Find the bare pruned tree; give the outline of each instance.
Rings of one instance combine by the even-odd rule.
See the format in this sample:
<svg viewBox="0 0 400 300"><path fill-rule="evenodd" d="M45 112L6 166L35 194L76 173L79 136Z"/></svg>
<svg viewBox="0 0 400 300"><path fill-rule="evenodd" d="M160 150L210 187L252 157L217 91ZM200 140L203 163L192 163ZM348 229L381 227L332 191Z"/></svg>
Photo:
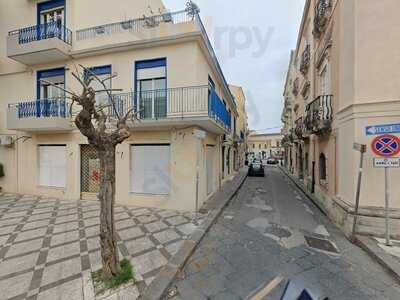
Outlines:
<svg viewBox="0 0 400 300"><path fill-rule="evenodd" d="M73 107L77 105L81 107L74 120L76 126L84 136L86 136L89 144L97 150L100 162L100 188L98 196L100 203L100 236L101 252L103 267L103 278L109 279L119 271L119 263L118 250L116 240L116 230L114 220L115 186L115 154L116 146L131 136L127 122L137 120L137 114L132 107L123 113L118 111L112 95L112 91L122 91L120 90L107 88L105 82L117 76L113 74L106 78L101 79L89 68L79 65L82 70L80 72L76 66L72 76L79 82L82 87L81 93L76 93L64 88L62 88L44 80L46 83L63 90L72 101L70 107L71 116ZM100 105L96 103L96 93L102 93L106 92L108 96L108 105ZM99 82L104 89L96 90L90 86L93 81ZM111 113L116 120L112 124L109 122Z"/></svg>

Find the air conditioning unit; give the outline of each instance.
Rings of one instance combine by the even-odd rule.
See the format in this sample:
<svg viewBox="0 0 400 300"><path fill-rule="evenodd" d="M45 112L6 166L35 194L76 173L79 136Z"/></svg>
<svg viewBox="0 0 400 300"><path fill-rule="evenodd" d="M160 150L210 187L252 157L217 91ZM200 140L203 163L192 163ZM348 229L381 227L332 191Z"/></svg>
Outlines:
<svg viewBox="0 0 400 300"><path fill-rule="evenodd" d="M12 136L4 135L0 135L0 146L9 147L11 147L13 144L13 140Z"/></svg>

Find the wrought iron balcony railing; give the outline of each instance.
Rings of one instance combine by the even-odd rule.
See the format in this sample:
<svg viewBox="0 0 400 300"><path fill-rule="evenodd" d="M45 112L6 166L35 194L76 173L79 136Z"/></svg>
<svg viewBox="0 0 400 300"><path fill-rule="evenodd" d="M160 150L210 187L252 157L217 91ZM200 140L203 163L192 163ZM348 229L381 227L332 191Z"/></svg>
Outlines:
<svg viewBox="0 0 400 300"><path fill-rule="evenodd" d="M332 95L324 95L317 97L314 101L307 105L306 109L305 126L305 130L309 133L323 134L331 130L331 125L333 116L332 107Z"/></svg>
<svg viewBox="0 0 400 300"><path fill-rule="evenodd" d="M196 118L201 118L208 117L212 119L227 131L231 131L231 114L215 91L206 86L198 86L194 87L173 88L147 91L114 94L112 103L102 103L111 120L117 118L116 114L122 116L132 109L138 112L138 118L141 120L152 120ZM57 99L45 99L9 104L9 110L14 109L18 119L37 118L71 118L69 101L59 98ZM72 116L76 113L75 108L72 108Z"/></svg>
<svg viewBox="0 0 400 300"><path fill-rule="evenodd" d="M57 38L70 45L72 44L72 34L70 30L65 26L58 22L48 22L50 23L41 24L15 30L8 33L9 36L18 35L18 44L25 44L30 43L36 41L48 39L53 38Z"/></svg>
<svg viewBox="0 0 400 300"><path fill-rule="evenodd" d="M176 24L194 21L196 14L187 10L182 10L176 12L170 13L170 12L158 15L151 16L111 23L106 24L98 26L87 28L80 30L76 31L76 38L78 41L82 40L93 39L99 37L125 32L138 33L142 30L146 28L153 28L157 27L161 24L165 23L172 24Z"/></svg>
<svg viewBox="0 0 400 300"><path fill-rule="evenodd" d="M69 102L64 99L42 99L40 100L30 101L26 101L14 104L8 104L9 108L15 107L16 109L18 119L33 118L69 118Z"/></svg>
<svg viewBox="0 0 400 300"><path fill-rule="evenodd" d="M328 22L329 18L328 13L329 9L332 5L331 0L318 0L318 1L315 8L314 25L313 34L317 37L319 37L324 30Z"/></svg>
<svg viewBox="0 0 400 300"><path fill-rule="evenodd" d="M306 46L302 53L300 65L300 72L304 75L306 75L310 64L311 51L310 50L310 45L306 45Z"/></svg>
<svg viewBox="0 0 400 300"><path fill-rule="evenodd" d="M210 90L208 86L191 87L173 88L156 90L137 92L124 93L113 95L113 100L115 109L109 105L109 116L115 116L115 110L120 115L124 114L133 107L135 111L139 111L139 118L143 120L155 120L171 118L183 118L200 117L205 115L213 119L227 130L231 130L231 115L223 102L214 90Z"/></svg>

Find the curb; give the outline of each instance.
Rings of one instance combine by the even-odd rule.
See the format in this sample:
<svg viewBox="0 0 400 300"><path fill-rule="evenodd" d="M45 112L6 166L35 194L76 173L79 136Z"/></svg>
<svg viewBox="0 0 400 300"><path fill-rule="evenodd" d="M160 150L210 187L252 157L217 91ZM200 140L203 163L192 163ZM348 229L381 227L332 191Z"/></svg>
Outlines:
<svg viewBox="0 0 400 300"><path fill-rule="evenodd" d="M372 258L378 263L391 275L400 283L400 263L396 260L389 254L388 254L382 249L368 236L364 236L356 235L353 242L359 246L362 249ZM316 207L327 216L327 212L323 209L309 192L305 191L303 186L290 174L283 167L279 166L279 167L283 172L316 206ZM346 236L350 241L350 239Z"/></svg>
<svg viewBox="0 0 400 300"><path fill-rule="evenodd" d="M166 293L168 289L175 279L178 273L182 270L190 256L191 256L202 239L221 214L223 210L230 202L244 182L247 176L247 171L240 171L239 174L234 177L233 180L226 184L224 188L217 192L209 201L216 204L210 211L207 216L201 224L183 244L181 248L178 251L161 270L155 279L151 283L143 293L139 299L144 300L156 300L161 299Z"/></svg>
<svg viewBox="0 0 400 300"><path fill-rule="evenodd" d="M389 254L382 249L368 236L364 236L356 235L355 238L355 242L370 256L377 262L400 283L400 263Z"/></svg>

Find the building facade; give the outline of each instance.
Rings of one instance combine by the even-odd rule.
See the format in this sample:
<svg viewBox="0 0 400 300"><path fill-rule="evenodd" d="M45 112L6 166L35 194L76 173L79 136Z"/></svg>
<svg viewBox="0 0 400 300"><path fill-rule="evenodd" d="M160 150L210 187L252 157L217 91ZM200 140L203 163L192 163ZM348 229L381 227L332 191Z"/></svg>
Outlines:
<svg viewBox="0 0 400 300"><path fill-rule="evenodd" d="M229 85L231 91L235 99L237 109L238 117L234 121L234 126L235 130L234 135L234 147L236 152L235 165L235 170L239 169L245 165L245 159L247 148L248 123L246 108L246 98L242 87L233 85Z"/></svg>
<svg viewBox="0 0 400 300"><path fill-rule="evenodd" d="M115 122L116 112L122 114L132 108L139 112L140 122L130 123L131 137L116 148L116 202L125 204L189 210L196 209L196 190L200 205L234 174L233 144L224 145L226 140L233 141L235 134L233 125L238 116L236 104L209 40L196 6L190 5L178 12L168 12L160 0L118 1L118 5L108 0L73 1L69 0L28 1L16 0L12 2L2 0L0 4L0 37L4 46L0 50L0 135L3 142L0 148L0 162L4 167L5 176L0 181L3 191L69 199L95 199L99 188L99 161L96 152L72 123L78 108L70 105L65 93L53 85L80 93L80 85L70 74L80 65L87 67L111 88L123 90L112 95L117 110L108 111L110 127ZM95 97L98 104L109 104L107 95L100 93ZM102 87L93 85L96 90Z"/></svg>
<svg viewBox="0 0 400 300"><path fill-rule="evenodd" d="M247 144L248 153L262 159L272 158L281 159L283 155L282 140L282 135L274 133L270 134L258 134L254 132L250 132L248 137Z"/></svg>
<svg viewBox="0 0 400 300"><path fill-rule="evenodd" d="M400 61L397 51L400 34L400 26L395 13L400 7L400 3L395 0L379 1L367 0L363 1L349 0L307 0L305 6L296 48L291 54L284 92L284 108L282 114L285 155L285 166L301 183L304 189L315 196L319 205L346 233L350 233L354 214L356 188L360 153L353 149L353 143L365 144L367 148L364 163L364 175L362 183L360 206L360 220L356 230L360 233L382 235L384 231L384 180L383 169L374 168L371 144L375 136L366 134L366 127L370 125L399 123L400 119L399 72ZM396 236L400 235L400 186L393 184L390 192L392 196L390 201L392 234ZM400 169L391 169L391 182L400 181Z"/></svg>

